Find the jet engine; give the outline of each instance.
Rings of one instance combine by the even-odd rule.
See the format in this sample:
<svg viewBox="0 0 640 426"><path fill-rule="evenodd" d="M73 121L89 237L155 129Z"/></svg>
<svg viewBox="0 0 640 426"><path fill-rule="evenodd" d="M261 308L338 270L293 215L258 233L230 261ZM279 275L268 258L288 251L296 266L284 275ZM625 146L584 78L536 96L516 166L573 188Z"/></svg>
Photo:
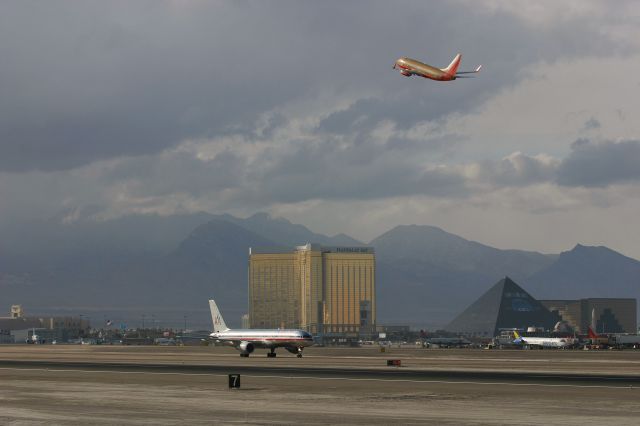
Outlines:
<svg viewBox="0 0 640 426"><path fill-rule="evenodd" d="M255 348L253 344L254 343L244 341L242 342L241 342L238 348L243 353L249 354L253 352Z"/></svg>
<svg viewBox="0 0 640 426"><path fill-rule="evenodd" d="M298 348L292 347L286 347L285 349L289 352L293 354L298 354L299 352Z"/></svg>
<svg viewBox="0 0 640 426"><path fill-rule="evenodd" d="M403 70L399 72L404 76L409 77L413 74L412 73L408 71Z"/></svg>

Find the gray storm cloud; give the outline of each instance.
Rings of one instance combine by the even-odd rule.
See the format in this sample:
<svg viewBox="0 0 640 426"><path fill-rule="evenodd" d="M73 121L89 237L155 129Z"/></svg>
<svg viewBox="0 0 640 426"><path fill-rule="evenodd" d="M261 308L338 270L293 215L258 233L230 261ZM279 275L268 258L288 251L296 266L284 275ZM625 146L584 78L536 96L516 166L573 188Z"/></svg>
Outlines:
<svg viewBox="0 0 640 426"><path fill-rule="evenodd" d="M634 182L640 181L640 141L636 140L618 141L593 142L586 140L579 140L572 145L572 150L569 156L563 160L559 167L557 180L560 185L590 187L606 187L617 183Z"/></svg>
<svg viewBox="0 0 640 426"><path fill-rule="evenodd" d="M366 93L348 108L321 122L320 129L345 133L389 118L402 127L474 108L502 87L517 82L518 71L537 60L619 50L621 46L603 35L596 21L565 22L541 32L526 29L515 17L499 11L488 13L467 8L464 3L405 2L400 8L388 3L337 3L145 2L50 2L36 6L28 2L4 2L0 7L0 51L4 62L0 78L0 171L65 170L105 159L158 153L188 138L219 136L240 129L250 130L259 114L323 92ZM464 53L463 66L471 67L482 61L491 66L482 84L429 85L398 79L389 66L399 55L412 55L445 65L458 50Z"/></svg>
<svg viewBox="0 0 640 426"><path fill-rule="evenodd" d="M482 155L467 156L463 145L480 144L471 132L461 135L447 124L451 117L478 114L486 103L530 77L528 66L591 57L605 58L634 50L634 42L607 30L626 20L619 9L534 24L502 8L476 7L477 2L330 2L49 2L36 5L18 1L0 3L0 175L0 227L70 211L69 221L79 215L114 217L134 212L232 211L250 214L277 205L311 201L362 204L396 197L467 201L498 190L560 184L563 188L608 186L638 180L637 141L575 144L567 155L545 156L531 147L521 147L517 136L507 150L478 149ZM397 56L410 56L444 67L456 52L462 52L464 70L483 62L485 68L479 78L440 84L400 76L390 68ZM607 121L581 121L575 130L604 128ZM558 137L564 149L572 137Z"/></svg>

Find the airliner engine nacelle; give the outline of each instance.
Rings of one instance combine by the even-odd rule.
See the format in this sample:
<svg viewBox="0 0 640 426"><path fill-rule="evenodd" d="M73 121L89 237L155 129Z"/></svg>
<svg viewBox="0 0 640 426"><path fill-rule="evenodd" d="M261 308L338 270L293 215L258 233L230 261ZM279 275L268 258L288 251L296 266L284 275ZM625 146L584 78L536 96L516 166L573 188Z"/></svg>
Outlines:
<svg viewBox="0 0 640 426"><path fill-rule="evenodd" d="M404 76L409 77L413 74L411 72L403 70L404 71L399 72Z"/></svg>
<svg viewBox="0 0 640 426"><path fill-rule="evenodd" d="M249 354L253 352L255 348L253 344L254 343L244 341L240 343L239 348L241 352Z"/></svg>

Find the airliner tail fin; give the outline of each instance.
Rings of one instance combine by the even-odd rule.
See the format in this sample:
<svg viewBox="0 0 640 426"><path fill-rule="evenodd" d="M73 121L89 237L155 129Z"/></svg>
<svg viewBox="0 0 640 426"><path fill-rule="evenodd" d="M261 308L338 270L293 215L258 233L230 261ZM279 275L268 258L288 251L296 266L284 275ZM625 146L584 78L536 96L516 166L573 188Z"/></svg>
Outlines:
<svg viewBox="0 0 640 426"><path fill-rule="evenodd" d="M446 68L442 69L442 71L443 71L449 75L454 76L455 76L459 65L461 60L461 54L457 54L452 61Z"/></svg>
<svg viewBox="0 0 640 426"><path fill-rule="evenodd" d="M216 332L224 331L229 329L226 324L215 302L212 298L209 302L213 325L213 331Z"/></svg>

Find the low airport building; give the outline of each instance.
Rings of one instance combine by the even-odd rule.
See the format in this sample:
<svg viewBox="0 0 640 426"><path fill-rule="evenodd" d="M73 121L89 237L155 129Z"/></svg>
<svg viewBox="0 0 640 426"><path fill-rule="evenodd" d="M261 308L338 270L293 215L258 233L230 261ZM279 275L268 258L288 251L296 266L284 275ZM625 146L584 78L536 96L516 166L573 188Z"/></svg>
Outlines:
<svg viewBox="0 0 640 426"><path fill-rule="evenodd" d="M475 302L473 303L449 324L444 328L447 331L471 337L492 338L500 334L502 330L514 329L525 330L532 327L551 331L560 320L559 315L551 311L507 276L494 285Z"/></svg>
<svg viewBox="0 0 640 426"><path fill-rule="evenodd" d="M62 342L80 337L88 331L90 327L89 321L78 317L33 317L25 316L21 305L12 305L10 317L0 317L0 343L19 343L24 342L26 337L33 334L33 330L36 330L36 334L42 339L49 341L56 340Z"/></svg>
<svg viewBox="0 0 640 426"><path fill-rule="evenodd" d="M559 315L562 320L567 322L578 334L587 334L589 326L599 334L624 333L636 334L637 328L637 300L632 298L589 298L576 300L541 300L540 302L551 311Z"/></svg>
<svg viewBox="0 0 640 426"><path fill-rule="evenodd" d="M249 254L248 282L249 292L249 321L251 328L299 328L327 338L370 336L374 334L376 322L375 259L374 249L370 247L326 247L315 244L307 244L293 249L251 248Z"/></svg>

